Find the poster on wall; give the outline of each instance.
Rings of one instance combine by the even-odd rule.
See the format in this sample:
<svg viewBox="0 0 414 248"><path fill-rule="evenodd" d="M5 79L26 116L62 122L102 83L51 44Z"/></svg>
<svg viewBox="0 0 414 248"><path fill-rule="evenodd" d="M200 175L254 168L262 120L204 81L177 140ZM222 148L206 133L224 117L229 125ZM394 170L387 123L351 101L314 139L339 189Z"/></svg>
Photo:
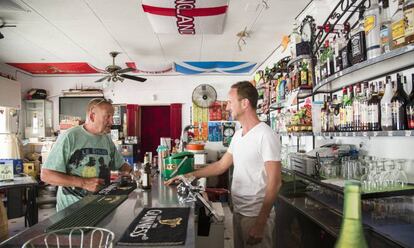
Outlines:
<svg viewBox="0 0 414 248"><path fill-rule="evenodd" d="M197 141L207 141L208 139L208 108L203 108L196 106L198 105L193 104L192 108L193 112L193 125L195 126L194 131L194 140Z"/></svg>

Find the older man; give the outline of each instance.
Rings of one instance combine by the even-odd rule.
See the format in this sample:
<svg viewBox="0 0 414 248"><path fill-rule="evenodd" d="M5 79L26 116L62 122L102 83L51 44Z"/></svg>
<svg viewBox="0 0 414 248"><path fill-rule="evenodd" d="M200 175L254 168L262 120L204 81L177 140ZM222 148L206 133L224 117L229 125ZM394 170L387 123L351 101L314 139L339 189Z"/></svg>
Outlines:
<svg viewBox="0 0 414 248"><path fill-rule="evenodd" d="M114 110L110 101L102 98L91 99L87 107L86 124L72 128L61 134L42 167L41 176L42 181L50 184L59 186L57 197L57 212L74 203L90 192L94 192L104 185L109 183L110 178L110 170L118 170L125 173L130 173L132 170L131 166L125 163L121 155L117 150L114 144L107 134L110 130L113 123L113 119Z"/></svg>
<svg viewBox="0 0 414 248"><path fill-rule="evenodd" d="M256 112L258 94L256 88L249 82L244 81L233 84L229 92L227 108L231 111L232 117L240 122L242 128L235 133L228 150L220 160L204 168L185 175L185 176L198 178L223 174L234 163L234 169L231 190L232 199L234 207L233 218L234 247L240 248L247 247L275 247L273 235L275 216L273 208L281 183L280 142L279 138L268 125L259 121ZM165 183L169 184L178 178L173 178Z"/></svg>

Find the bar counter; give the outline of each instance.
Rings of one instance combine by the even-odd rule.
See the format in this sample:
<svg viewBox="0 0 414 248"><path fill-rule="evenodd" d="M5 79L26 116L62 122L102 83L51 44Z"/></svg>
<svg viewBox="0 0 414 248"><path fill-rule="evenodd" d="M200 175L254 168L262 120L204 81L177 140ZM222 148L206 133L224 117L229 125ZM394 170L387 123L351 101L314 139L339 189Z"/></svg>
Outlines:
<svg viewBox="0 0 414 248"><path fill-rule="evenodd" d="M153 181L152 189L147 191L136 189L129 194L127 199L95 226L111 230L116 235L113 243L114 247L131 247L129 246L121 246L117 245L117 241L120 239L124 232L137 215L139 214L144 207L190 207L190 213L188 222L186 240L184 245L180 246L167 246L170 247L195 247L195 230L194 203L187 203L183 204L179 203L175 187L164 186L162 182L159 178L155 178ZM98 196L86 196L80 201L57 213L48 219L41 222L12 237L0 244L0 247L20 247L28 240L38 235L43 234L45 229L63 218L75 212L83 206L95 199ZM149 246L153 248L158 246Z"/></svg>
<svg viewBox="0 0 414 248"><path fill-rule="evenodd" d="M289 187L290 182L284 184L290 189L282 191L277 200L276 207L276 218L279 224L276 228L278 247L333 247L339 234L342 221L342 210L343 198L338 194L322 190L310 191L303 191L304 187L295 188L297 193L293 193L293 187ZM362 205L363 226L366 239L368 243L369 247L414 247L414 218L413 205L414 198L410 196L363 200Z"/></svg>

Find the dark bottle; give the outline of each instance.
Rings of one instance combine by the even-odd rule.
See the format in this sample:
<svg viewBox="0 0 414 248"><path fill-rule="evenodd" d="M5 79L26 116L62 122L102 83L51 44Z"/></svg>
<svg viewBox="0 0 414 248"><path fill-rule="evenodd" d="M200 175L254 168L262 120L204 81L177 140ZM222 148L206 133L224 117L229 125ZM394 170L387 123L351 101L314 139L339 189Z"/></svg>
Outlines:
<svg viewBox="0 0 414 248"><path fill-rule="evenodd" d="M374 83L371 87L372 91L372 93L371 97L368 101L368 129L371 131L379 131L381 126L380 123L381 117L380 119L381 109L381 104L380 98L378 94L378 90L375 88L375 84Z"/></svg>
<svg viewBox="0 0 414 248"><path fill-rule="evenodd" d="M403 130L407 129L407 124L406 107L408 100L408 98L403 88L403 85L401 80L401 76L398 72L397 75L397 89L393 96L391 100L392 118L392 126L393 130Z"/></svg>
<svg viewBox="0 0 414 248"><path fill-rule="evenodd" d="M335 245L335 248L367 248L368 246L365 238L362 224L361 203L361 188L359 184L351 181L347 181L344 192L343 218L340 233Z"/></svg>
<svg viewBox="0 0 414 248"><path fill-rule="evenodd" d="M414 74L411 74L412 84L411 92L408 98L408 103L406 109L407 115L407 119L408 129L414 130Z"/></svg>
<svg viewBox="0 0 414 248"><path fill-rule="evenodd" d="M353 65L361 62L365 60L366 60L366 43L365 39L364 22L364 7L361 7L359 15L359 22L357 26L351 31L351 39L350 37L351 43L351 62Z"/></svg>
<svg viewBox="0 0 414 248"><path fill-rule="evenodd" d="M142 189L151 189L151 163L148 155L146 154L144 158L144 160L143 171L141 176L142 184Z"/></svg>
<svg viewBox="0 0 414 248"><path fill-rule="evenodd" d="M338 99L337 94L333 95L334 112L334 116L333 120L334 124L334 131L340 131L340 107L341 99Z"/></svg>

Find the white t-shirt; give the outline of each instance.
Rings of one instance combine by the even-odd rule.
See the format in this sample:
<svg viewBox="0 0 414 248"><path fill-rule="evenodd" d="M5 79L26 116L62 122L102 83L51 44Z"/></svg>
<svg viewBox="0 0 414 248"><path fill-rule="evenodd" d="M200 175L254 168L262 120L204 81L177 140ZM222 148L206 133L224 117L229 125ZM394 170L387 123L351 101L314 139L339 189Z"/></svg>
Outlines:
<svg viewBox="0 0 414 248"><path fill-rule="evenodd" d="M267 182L267 177L264 163L268 161L280 161L280 138L269 126L264 123L259 123L250 130L242 137L242 129L238 130L232 139L228 152L232 154L234 167L232 184L231 189L232 199L234 207L234 211L245 216L258 216L264 199Z"/></svg>

